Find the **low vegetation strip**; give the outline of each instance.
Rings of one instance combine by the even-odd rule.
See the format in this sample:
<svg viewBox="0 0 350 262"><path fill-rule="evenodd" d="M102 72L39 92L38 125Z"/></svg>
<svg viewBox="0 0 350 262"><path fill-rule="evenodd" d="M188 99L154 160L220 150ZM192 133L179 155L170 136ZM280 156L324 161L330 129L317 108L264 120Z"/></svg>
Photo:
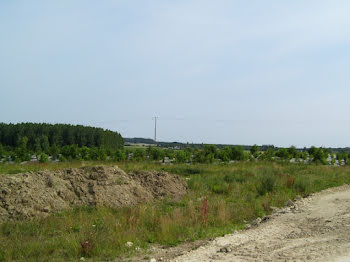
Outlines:
<svg viewBox="0 0 350 262"><path fill-rule="evenodd" d="M274 207L284 206L287 201L298 196L305 196L311 193L350 182L350 167L346 166L334 167L330 166L281 163L244 162L231 164L198 164L189 166L184 164L167 165L145 162L127 162L119 164L120 168L136 177L143 170L156 170L156 173L166 172L180 175L187 182L188 190L182 198L175 200L166 197L158 201L138 204L131 207L126 206L122 207L84 206L65 211L57 212L44 218L36 218L31 220L7 221L0 224L0 261L29 261L76 260L82 257L86 260L97 261L118 261L137 254L147 257L147 248L151 244L156 243L162 246L172 246L183 242L220 236L241 228L258 217L269 215ZM60 168L56 165L44 168ZM138 183L147 185L147 180ZM126 243L133 242L132 246ZM4 175L9 177L17 175Z"/></svg>

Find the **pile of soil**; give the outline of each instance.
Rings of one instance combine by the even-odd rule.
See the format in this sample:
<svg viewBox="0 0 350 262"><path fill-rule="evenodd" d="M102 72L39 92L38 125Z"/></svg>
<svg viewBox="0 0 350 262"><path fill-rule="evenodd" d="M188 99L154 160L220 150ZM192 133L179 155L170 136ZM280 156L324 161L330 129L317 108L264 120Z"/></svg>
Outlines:
<svg viewBox="0 0 350 262"><path fill-rule="evenodd" d="M77 206L98 206L117 207L134 205L138 203L147 202L156 199L165 197L178 199L185 194L187 187L185 182L179 176L163 172L139 172L127 174L118 167L108 167L101 166L97 167L92 167L72 168L54 171L47 171L31 172L20 174L0 176L0 221L5 221L11 219L41 217L45 217L51 212L55 212L68 209Z"/></svg>

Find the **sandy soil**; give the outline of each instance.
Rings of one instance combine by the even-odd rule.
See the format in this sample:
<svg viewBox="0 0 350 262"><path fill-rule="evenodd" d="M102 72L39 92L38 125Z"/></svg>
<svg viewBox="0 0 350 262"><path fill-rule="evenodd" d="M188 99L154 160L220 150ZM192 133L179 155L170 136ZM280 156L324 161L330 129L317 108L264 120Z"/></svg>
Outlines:
<svg viewBox="0 0 350 262"><path fill-rule="evenodd" d="M40 217L48 216L50 213L68 209L77 206L106 206L113 207L130 206L160 198L167 197L176 199L186 194L187 185L185 181L178 176L164 172L148 171L142 171L128 174L116 166L112 167L96 166L98 167L67 168L69 169L51 171L47 170L36 172L30 172L21 174L5 175L0 175L0 221L6 221L10 219L18 219Z"/></svg>
<svg viewBox="0 0 350 262"><path fill-rule="evenodd" d="M246 230L222 237L210 241L194 250L188 251L170 260L180 262L203 261L350 261L350 186L346 185L337 188L329 189L306 198L297 200L289 207L277 210L268 220Z"/></svg>

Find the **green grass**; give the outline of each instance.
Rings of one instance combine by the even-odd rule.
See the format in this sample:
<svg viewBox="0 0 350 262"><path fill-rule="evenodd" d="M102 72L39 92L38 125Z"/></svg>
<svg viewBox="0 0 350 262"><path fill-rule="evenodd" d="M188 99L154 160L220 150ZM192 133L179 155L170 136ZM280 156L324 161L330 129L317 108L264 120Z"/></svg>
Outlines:
<svg viewBox="0 0 350 262"><path fill-rule="evenodd" d="M293 199L297 195L305 195L331 187L350 182L350 166L338 167L296 164L256 163L216 164L208 165L163 165L155 163L145 163L125 162L118 165L126 171L145 170L162 170L181 175L187 180L189 188L187 195L177 202L167 199L152 203L117 209L104 208L82 207L52 215L48 218L29 221L6 222L0 225L0 261L63 261L76 260L83 256L87 259L96 260L110 260L120 257L132 256L136 252L135 247L141 248L141 252L145 253L148 246L153 243L169 246L173 246L185 241L214 237L229 233L244 226L244 221L250 221L259 216L269 214L271 206L282 206L289 199ZM0 165L0 173L13 173L17 171L36 171L44 168L53 170L60 168L101 164L101 162L75 162L69 163L37 165ZM129 248L124 245L128 241L134 242L134 246ZM208 200L208 208L206 213L204 208L206 196ZM116 163L108 162L103 164L112 165Z"/></svg>

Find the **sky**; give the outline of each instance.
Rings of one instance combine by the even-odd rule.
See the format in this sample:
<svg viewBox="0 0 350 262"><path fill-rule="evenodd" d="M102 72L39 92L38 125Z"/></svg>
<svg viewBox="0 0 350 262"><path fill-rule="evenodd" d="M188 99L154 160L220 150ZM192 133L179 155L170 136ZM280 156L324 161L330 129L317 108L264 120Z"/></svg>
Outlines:
<svg viewBox="0 0 350 262"><path fill-rule="evenodd" d="M296 0L292 1L228 0L157 0L142 1L128 0L88 0L32 1L2 0L0 6L0 122L10 123L27 122L67 123L96 126L120 132L123 137L154 138L154 125L153 116L158 116L157 129L157 140L196 143L250 144L284 146L310 146L343 147L350 146L350 15L350 0Z"/></svg>

